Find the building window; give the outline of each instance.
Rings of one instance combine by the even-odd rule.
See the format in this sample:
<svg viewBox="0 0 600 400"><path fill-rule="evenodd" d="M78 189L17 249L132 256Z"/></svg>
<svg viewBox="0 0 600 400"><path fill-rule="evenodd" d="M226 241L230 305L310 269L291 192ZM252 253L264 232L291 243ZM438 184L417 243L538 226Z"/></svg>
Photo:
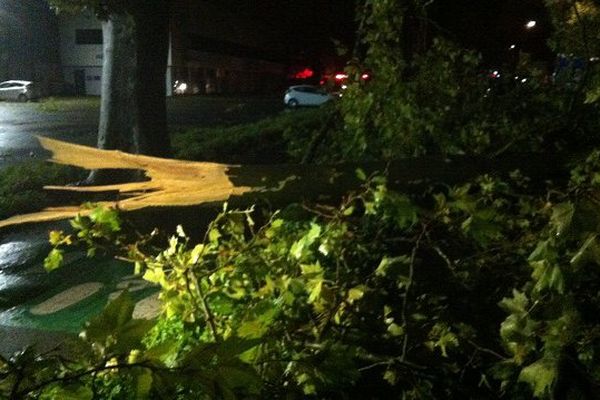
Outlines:
<svg viewBox="0 0 600 400"><path fill-rule="evenodd" d="M103 43L102 30L100 29L77 29L75 32L75 38L76 44L81 45L97 45Z"/></svg>

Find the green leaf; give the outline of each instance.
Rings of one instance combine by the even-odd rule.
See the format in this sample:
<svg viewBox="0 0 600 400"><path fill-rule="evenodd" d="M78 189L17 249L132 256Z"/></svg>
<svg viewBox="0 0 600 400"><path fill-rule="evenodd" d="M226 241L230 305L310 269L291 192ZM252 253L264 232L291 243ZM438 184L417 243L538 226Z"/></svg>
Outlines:
<svg viewBox="0 0 600 400"><path fill-rule="evenodd" d="M106 207L96 207L90 214L91 221L97 224L101 225L105 227L112 232L116 232L120 231L121 224L118 212L114 209Z"/></svg>
<svg viewBox="0 0 600 400"><path fill-rule="evenodd" d="M240 362L233 365L226 365L219 368L219 374L220 376L219 383L230 389L242 388L242 389L250 394L259 394L262 383L261 379L251 367Z"/></svg>
<svg viewBox="0 0 600 400"><path fill-rule="evenodd" d="M389 369L384 372L383 379L393 386L396 384L398 380L396 372L393 370L392 370Z"/></svg>
<svg viewBox="0 0 600 400"><path fill-rule="evenodd" d="M135 398L139 400L148 399L152 388L153 379L152 372L148 369L136 369L135 380Z"/></svg>
<svg viewBox="0 0 600 400"><path fill-rule="evenodd" d="M63 251L55 248L51 250L47 257L44 260L44 268L49 272L59 268L62 264L63 260Z"/></svg>
<svg viewBox="0 0 600 400"><path fill-rule="evenodd" d="M348 292L347 298L351 305L354 301L359 300L363 297L366 290L366 286L364 285L359 285L350 289Z"/></svg>
<svg viewBox="0 0 600 400"><path fill-rule="evenodd" d="M323 275L323 270L319 262L318 262L314 264L303 264L300 266L302 274L303 275L307 278L311 279L314 278L322 277Z"/></svg>
<svg viewBox="0 0 600 400"><path fill-rule="evenodd" d="M532 277L536 280L534 291L539 293L547 289L556 291L560 294L564 294L564 278L560 267L545 260L535 261L529 263L533 269Z"/></svg>
<svg viewBox="0 0 600 400"><path fill-rule="evenodd" d="M496 215L494 211L490 209L480 210L472 215L462 223L462 229L477 242L482 246L487 246L489 243L502 237L501 225L495 220Z"/></svg>
<svg viewBox="0 0 600 400"><path fill-rule="evenodd" d="M343 213L344 216L350 216L354 213L355 209L354 206L350 206L346 208L344 208Z"/></svg>
<svg viewBox="0 0 600 400"><path fill-rule="evenodd" d="M387 330L392 336L399 337L397 336L402 336L405 334L405 330L402 326L395 324L397 323L392 323L388 326Z"/></svg>
<svg viewBox="0 0 600 400"><path fill-rule="evenodd" d="M209 231L209 241L212 243L218 243L218 241L221 236L221 234L218 229L214 228Z"/></svg>
<svg viewBox="0 0 600 400"><path fill-rule="evenodd" d="M389 257L385 256L381 260L379 265L375 271L376 276L385 277L395 279L401 270L403 266L406 266L410 264L410 257L406 256L393 257Z"/></svg>
<svg viewBox="0 0 600 400"><path fill-rule="evenodd" d="M519 381L529 384L533 391L534 396L538 398L549 396L551 389L557 378L558 372L558 364L556 360L545 357L537 361L522 369L519 376Z"/></svg>
<svg viewBox="0 0 600 400"><path fill-rule="evenodd" d="M206 247L202 244L197 244L192 250L190 254L190 264L195 264L199 262L200 258L203 254Z"/></svg>
<svg viewBox="0 0 600 400"><path fill-rule="evenodd" d="M109 346L116 350L129 351L138 347L144 336L155 323L148 320L132 320L132 315L135 305L135 303L127 291L123 291L121 295L107 305L101 314L91 319L87 324L84 332L84 336L89 342Z"/></svg>
<svg viewBox="0 0 600 400"><path fill-rule="evenodd" d="M356 169L356 175L359 180L364 182L365 180L366 182L367 178L365 171L360 168Z"/></svg>
<svg viewBox="0 0 600 400"><path fill-rule="evenodd" d="M441 352L443 357L448 357L447 350L451 348L455 348L459 346L458 338L450 329L446 324L442 323L436 323L432 328L429 334L429 336L432 340L426 343L431 349L439 348Z"/></svg>
<svg viewBox="0 0 600 400"><path fill-rule="evenodd" d="M63 231L51 231L49 234L49 241L51 245L55 247L60 245L63 244L69 245L72 243L70 235L65 235Z"/></svg>
<svg viewBox="0 0 600 400"><path fill-rule="evenodd" d="M165 274L163 268L159 266L154 266L156 267L146 269L142 278L147 281L152 283L161 284L165 282Z"/></svg>
<svg viewBox="0 0 600 400"><path fill-rule="evenodd" d="M562 236L570 226L572 221L575 209L573 204L569 202L566 202L555 205L552 209L552 214L550 219L550 223L556 236Z"/></svg>
<svg viewBox="0 0 600 400"><path fill-rule="evenodd" d="M528 258L528 261L534 261L547 260L551 261L556 259L556 252L551 243L551 240L547 240L543 241L540 241L537 245L533 252L532 252Z"/></svg>
<svg viewBox="0 0 600 400"><path fill-rule="evenodd" d="M418 220L418 209L407 196L401 195L393 195L395 196L390 196L393 200L391 208L392 217L396 223L401 229L405 229L410 227L414 225Z"/></svg>
<svg viewBox="0 0 600 400"><path fill-rule="evenodd" d="M309 297L307 301L310 305L316 302L320 297L322 292L323 286L323 280L321 279L314 279L310 281L309 282L309 286L310 290Z"/></svg>
<svg viewBox="0 0 600 400"><path fill-rule="evenodd" d="M575 254L570 261L570 264L577 268L578 268L588 262L592 262L596 264L596 265L600 265L600 246L597 239L597 234L593 234L586 239L584 243Z"/></svg>
<svg viewBox="0 0 600 400"><path fill-rule="evenodd" d="M257 339L262 337L267 333L270 326L272 325L280 311L278 307L273 303L269 301L263 301L253 308L248 314L248 315L240 325L238 331L239 336L246 339Z"/></svg>
<svg viewBox="0 0 600 400"><path fill-rule="evenodd" d="M523 313L523 314L527 313L527 309L529 304L529 300L525 294L513 288L513 298L505 298L499 302L500 307L509 313L514 314Z"/></svg>
<svg viewBox="0 0 600 400"><path fill-rule="evenodd" d="M141 319L132 319L126 323L116 331L113 333L116 341L111 347L113 351L120 352L126 352L130 350L140 348L140 344L147 333L153 328L157 321Z"/></svg>
<svg viewBox="0 0 600 400"><path fill-rule="evenodd" d="M43 398L53 399L70 400L90 400L94 398L94 394L91 388L89 388L81 384L73 384L69 385L54 386L45 393Z"/></svg>
<svg viewBox="0 0 600 400"><path fill-rule="evenodd" d="M300 260L305 258L309 256L310 252L310 247L316 240L320 236L321 232L321 226L315 223L311 223L311 227L309 231L300 239L293 244L290 249L290 255L294 258Z"/></svg>
<svg viewBox="0 0 600 400"><path fill-rule="evenodd" d="M237 358L244 353L259 345L263 342L261 339L250 339L231 336L224 341L216 345L216 353L220 359L224 360Z"/></svg>

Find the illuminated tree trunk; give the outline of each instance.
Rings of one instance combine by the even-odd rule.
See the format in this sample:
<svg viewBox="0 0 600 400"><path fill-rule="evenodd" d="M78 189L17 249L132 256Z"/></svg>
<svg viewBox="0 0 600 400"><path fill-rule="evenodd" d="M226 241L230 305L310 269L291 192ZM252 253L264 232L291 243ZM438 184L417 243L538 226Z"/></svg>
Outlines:
<svg viewBox="0 0 600 400"><path fill-rule="evenodd" d="M167 62L169 35L169 2L165 0L135 2L128 10L109 14L102 24L104 45L103 74L101 93L101 105L98 138L98 148L108 150L120 150L131 153L165 157L170 154L170 141L167 127L166 106L166 85L165 77ZM99 183L115 179L114 171L99 171L92 171L86 183Z"/></svg>
<svg viewBox="0 0 600 400"><path fill-rule="evenodd" d="M135 25L132 16L125 14L112 14L103 24L103 74L101 92L101 100L99 130L98 135L98 148L109 150L120 150L132 153L138 153L137 138L140 134L137 124L137 103L135 93L136 83L136 48L134 34Z"/></svg>

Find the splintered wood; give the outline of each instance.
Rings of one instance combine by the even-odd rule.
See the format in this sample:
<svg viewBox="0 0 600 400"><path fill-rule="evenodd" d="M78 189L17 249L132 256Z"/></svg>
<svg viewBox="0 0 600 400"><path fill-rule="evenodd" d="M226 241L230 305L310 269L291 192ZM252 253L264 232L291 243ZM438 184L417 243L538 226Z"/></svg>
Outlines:
<svg viewBox="0 0 600 400"><path fill-rule="evenodd" d="M98 186L47 186L46 189L87 193L117 191L120 199L118 202L98 202L102 205L116 207L124 211L132 211L148 207L187 206L213 202L224 201L235 195L240 195L250 191L251 187L236 187L229 178L227 172L234 166L222 164L203 162L192 162L158 158L115 151L102 150L90 147L67 143L39 136L40 144L53 154L51 161L61 164L75 166L91 170L102 169L130 169L143 170L149 181ZM79 207L51 207L35 213L15 216L0 222L0 228L25 223L50 221L71 218L79 214L84 215L90 211Z"/></svg>

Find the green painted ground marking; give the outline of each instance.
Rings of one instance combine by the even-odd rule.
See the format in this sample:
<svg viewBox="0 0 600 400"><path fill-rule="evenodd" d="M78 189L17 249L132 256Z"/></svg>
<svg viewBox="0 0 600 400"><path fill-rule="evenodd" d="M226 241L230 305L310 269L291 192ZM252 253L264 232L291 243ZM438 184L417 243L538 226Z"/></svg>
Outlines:
<svg viewBox="0 0 600 400"><path fill-rule="evenodd" d="M8 274L3 270L0 279L9 283L12 275L14 285L5 284L5 290L0 291L0 295L13 306L7 309L0 309L0 325L52 331L80 332L86 321L101 311L108 301L110 296L131 282L132 296L135 301L140 301L157 292L157 287L140 287L140 279L132 276L133 268L131 264L109 258L86 259L82 253L71 253L68 257L69 261L61 268L50 273L44 271L39 257L32 254L33 265L23 265ZM103 285L97 292L63 309L44 315L36 315L31 312L32 308L55 296L76 286L96 281ZM48 248L43 244L39 250L43 253Z"/></svg>

